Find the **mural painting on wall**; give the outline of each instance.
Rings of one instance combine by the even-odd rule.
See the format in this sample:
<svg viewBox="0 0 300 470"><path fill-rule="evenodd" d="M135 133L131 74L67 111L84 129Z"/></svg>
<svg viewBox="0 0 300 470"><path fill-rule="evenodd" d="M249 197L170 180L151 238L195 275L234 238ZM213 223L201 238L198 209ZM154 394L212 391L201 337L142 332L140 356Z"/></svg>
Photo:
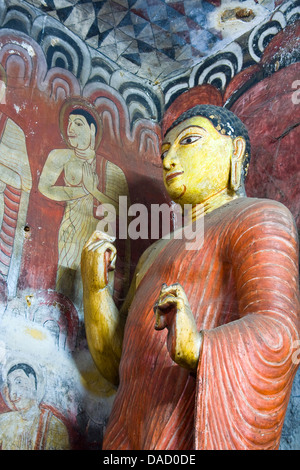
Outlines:
<svg viewBox="0 0 300 470"><path fill-rule="evenodd" d="M31 172L28 157L24 132L15 122L1 111L0 124L0 131L1 135L0 148L0 163L1 167L0 180L0 225L1 229L0 236L1 240L0 249L0 274L1 278L7 287L8 295L12 296L16 295L18 277L22 253L23 241L23 230L26 223L26 219L32 180ZM0 103L4 99L6 78L4 69L1 66L0 73L2 86L0 92Z"/></svg>
<svg viewBox="0 0 300 470"><path fill-rule="evenodd" d="M14 361L5 372L4 377L5 386L3 390L3 397L12 411L0 414L0 445L2 450L13 450L24 449L28 450L69 449L69 443L68 430L62 421L52 412L51 408L41 407L41 401L43 394L44 381L43 379L39 366L33 366L25 362L16 362Z"/></svg>
<svg viewBox="0 0 300 470"><path fill-rule="evenodd" d="M116 209L118 226L119 221L118 206L119 196L126 197L126 211L131 199L128 188L128 171L140 148L148 158L158 150L158 127L155 123L143 124L141 120L135 127L130 127L128 110L123 98L109 86L92 83L83 89L75 76L64 69L48 69L44 53L36 42L26 35L7 30L0 35L1 90L0 190L0 290L0 325L1 386L0 405L0 448L5 449L99 449L102 445L102 437L115 394L115 388L98 373L88 350L85 337L80 266L81 250L96 227L106 230L109 219L105 210L110 205ZM116 303L121 303L127 291L132 264L130 243L126 237L114 242L122 254L114 272L110 273L110 286Z"/></svg>
<svg viewBox="0 0 300 470"><path fill-rule="evenodd" d="M102 133L102 124L95 109L82 100L70 100L63 105L60 114L60 128L68 149L55 149L49 153L41 174L39 184L39 191L48 198L57 201L65 201L66 205L59 230L58 241L58 249L59 255L56 282L56 290L63 293L77 305L81 308L82 291L81 287L80 260L83 247L96 228L99 221L94 215L94 201L99 204L112 205L118 214L119 196L126 196L129 205L129 194L125 175L119 167L100 156L97 162L100 173L98 178L96 167L96 152L101 141ZM129 240L127 242L121 258L122 268L117 267L114 289L115 297L117 301L123 300L129 283L130 250ZM62 174L64 179L64 185L56 184ZM105 220L110 217L106 215Z"/></svg>

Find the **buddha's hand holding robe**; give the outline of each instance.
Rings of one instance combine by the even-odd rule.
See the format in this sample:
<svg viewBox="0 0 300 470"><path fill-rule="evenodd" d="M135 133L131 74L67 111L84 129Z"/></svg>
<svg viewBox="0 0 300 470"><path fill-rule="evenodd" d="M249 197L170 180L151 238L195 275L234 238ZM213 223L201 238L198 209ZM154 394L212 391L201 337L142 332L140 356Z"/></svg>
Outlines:
<svg viewBox="0 0 300 470"><path fill-rule="evenodd" d="M178 282L169 286L163 284L159 297L154 307L154 311L156 315L156 320L155 329L160 330L164 328L168 328L167 347L170 355L173 361L191 371L196 371L199 357L202 340L202 333L197 331L197 326L186 294L183 288Z"/></svg>

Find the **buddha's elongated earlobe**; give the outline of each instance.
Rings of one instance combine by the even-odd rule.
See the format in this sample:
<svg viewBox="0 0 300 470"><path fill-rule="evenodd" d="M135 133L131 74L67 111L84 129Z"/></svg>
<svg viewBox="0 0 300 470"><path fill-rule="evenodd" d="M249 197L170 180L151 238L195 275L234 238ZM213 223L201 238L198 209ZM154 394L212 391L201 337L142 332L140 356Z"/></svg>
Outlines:
<svg viewBox="0 0 300 470"><path fill-rule="evenodd" d="M91 142L90 146L91 150L95 150L95 135L96 133L94 124L92 123L90 127L91 129Z"/></svg>
<svg viewBox="0 0 300 470"><path fill-rule="evenodd" d="M233 140L233 152L231 160L231 167L230 186L236 192L241 185L242 168L245 155L246 143L243 137L238 137Z"/></svg>

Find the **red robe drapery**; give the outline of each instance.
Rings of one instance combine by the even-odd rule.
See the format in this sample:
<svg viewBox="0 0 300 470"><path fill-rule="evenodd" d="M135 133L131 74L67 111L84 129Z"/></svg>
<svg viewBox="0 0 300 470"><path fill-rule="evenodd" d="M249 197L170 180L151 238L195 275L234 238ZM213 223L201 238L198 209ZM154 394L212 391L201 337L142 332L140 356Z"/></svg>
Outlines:
<svg viewBox="0 0 300 470"><path fill-rule="evenodd" d="M199 238L199 251L186 251L184 240L170 240L148 271L140 284L129 312L125 330L122 360L120 366L120 382L104 441L104 449L184 450L189 449L271 449L278 448L284 417L297 364L293 359L295 342L298 338L299 323L298 250L296 229L290 213L284 206L274 201L240 198L204 216L204 244ZM154 330L153 306L163 282L169 284L178 282L184 287L199 329L203 330L204 340L196 378L173 363L166 348L166 330L159 332Z"/></svg>

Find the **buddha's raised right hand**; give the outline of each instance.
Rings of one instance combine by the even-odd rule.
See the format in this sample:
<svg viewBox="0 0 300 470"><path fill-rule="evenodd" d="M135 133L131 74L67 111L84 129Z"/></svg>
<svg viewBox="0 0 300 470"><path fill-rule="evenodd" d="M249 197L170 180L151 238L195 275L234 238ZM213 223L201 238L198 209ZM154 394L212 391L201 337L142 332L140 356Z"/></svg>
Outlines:
<svg viewBox="0 0 300 470"><path fill-rule="evenodd" d="M81 261L81 273L84 287L90 290L97 291L103 289L108 286L108 272L115 269L116 255L117 251L113 243L115 239L103 232L99 231L95 231L85 245L82 252Z"/></svg>
<svg viewBox="0 0 300 470"><path fill-rule="evenodd" d="M122 346L124 327L124 323L114 302L109 284L108 272L115 268L116 254L116 249L113 244L114 238L100 231L95 231L83 248L81 260L81 269L83 284L83 294L84 316L86 335L89 349L95 363L102 376L106 378L109 382L117 386L119 379L118 373L120 360L122 351Z"/></svg>

